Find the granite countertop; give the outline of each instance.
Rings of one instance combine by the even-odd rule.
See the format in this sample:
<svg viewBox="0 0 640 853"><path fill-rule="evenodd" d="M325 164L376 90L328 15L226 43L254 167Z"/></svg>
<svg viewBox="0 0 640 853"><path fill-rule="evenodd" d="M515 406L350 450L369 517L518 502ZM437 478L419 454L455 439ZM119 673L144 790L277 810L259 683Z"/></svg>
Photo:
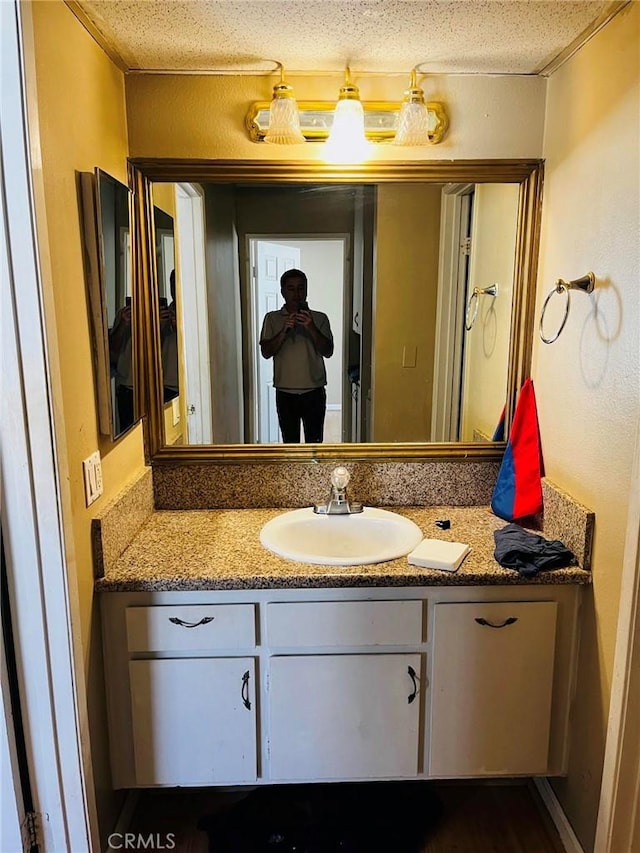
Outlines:
<svg viewBox="0 0 640 853"><path fill-rule="evenodd" d="M275 588L310 588L398 586L438 586L550 584L589 584L592 575L578 566L543 572L532 578L523 578L515 571L503 568L493 559L494 543L493 532L506 523L492 514L488 507L462 507L432 506L405 508L393 507L393 511L412 519L428 537L468 543L472 550L456 573L421 568L410 565L405 557L373 565L340 567L304 564L284 559L269 552L259 542L259 532L264 523L286 510L280 509L157 510L152 512L128 546L96 582L98 591L172 591ZM451 519L451 529L443 531L435 526L435 519Z"/></svg>

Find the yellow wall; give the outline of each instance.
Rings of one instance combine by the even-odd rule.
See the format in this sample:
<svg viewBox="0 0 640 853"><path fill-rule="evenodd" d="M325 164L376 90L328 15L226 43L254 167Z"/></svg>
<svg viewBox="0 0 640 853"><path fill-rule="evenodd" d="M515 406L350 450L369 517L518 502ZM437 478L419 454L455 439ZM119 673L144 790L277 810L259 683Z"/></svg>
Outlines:
<svg viewBox="0 0 640 853"><path fill-rule="evenodd" d="M90 519L143 465L141 430L139 426L116 444L99 435L88 315L86 301L76 173L99 167L126 184L127 134L123 76L94 42L62 2L34 2L33 13L42 166L58 348L59 368L63 383L64 441L70 472L74 541L81 595L82 638L88 662L93 587L90 535ZM85 503L81 461L99 448L103 459L104 496L87 509Z"/></svg>
<svg viewBox="0 0 640 853"><path fill-rule="evenodd" d="M376 265L374 293L373 344L373 421L372 440L377 442L396 441L428 441L430 437L432 400L440 222L440 187L414 184L400 185L383 184L378 189L376 235Z"/></svg>
<svg viewBox="0 0 640 853"><path fill-rule="evenodd" d="M324 146L310 143L297 146L264 145L251 142L244 127L245 116L252 101L269 101L277 76L200 76L137 74L126 78L127 107L131 156L198 158L229 158L261 160L321 160ZM411 150L411 157L417 159L536 158L541 156L545 89L545 79L533 77L495 77L479 75L431 76L424 81L427 99L445 103L450 119L450 129L441 144ZM335 100L342 81L341 74L334 77L288 77L299 100ZM400 101L408 79L401 75L383 78L373 77L357 79L362 99ZM391 145L375 145L370 158L380 160L406 160L407 150Z"/></svg>
<svg viewBox="0 0 640 853"><path fill-rule="evenodd" d="M635 430L640 414L640 267L639 254L640 214L639 136L640 4L632 3L549 79L544 150L546 169L536 321L543 300L557 278L575 278L592 269L598 279L594 295L574 294L567 326L556 343L547 347L536 337L533 368L546 470L549 478L597 513L593 561L593 586L587 589L582 615L582 639L568 778L552 783L585 851L592 851L598 803L613 664L624 541Z"/></svg>
<svg viewBox="0 0 640 853"><path fill-rule="evenodd" d="M76 172L100 168L127 184L127 132L123 74L115 67L63 3L53 0L25 6L25 15L32 9L36 80L29 80L29 92L36 86L41 162L33 162L43 183L45 211L38 210L39 229L45 225L49 251L48 263L43 264L50 351L61 385L61 399L54 399L58 430L58 452L67 464L69 480L63 487L70 500L63 506L66 546L71 577L78 577L79 623L87 684L92 753L99 813L103 827L110 826L120 799L111 790L106 749L106 728L100 635L93 588L94 578L90 540L90 520L144 465L140 425L115 444L99 435L83 262ZM89 508L85 507L82 461L98 448L102 454L104 495ZM37 143L37 129L32 126L32 139Z"/></svg>
<svg viewBox="0 0 640 853"><path fill-rule="evenodd" d="M486 295L478 297L477 316L472 329L466 332L464 359L464 383L461 440L474 441L475 430L489 438L493 435L506 399L507 371L508 367L519 190L516 184L478 184L474 192L471 259L469 275L469 294L476 287L482 289L495 283L498 289L495 299ZM470 321L474 311L473 306L468 316Z"/></svg>

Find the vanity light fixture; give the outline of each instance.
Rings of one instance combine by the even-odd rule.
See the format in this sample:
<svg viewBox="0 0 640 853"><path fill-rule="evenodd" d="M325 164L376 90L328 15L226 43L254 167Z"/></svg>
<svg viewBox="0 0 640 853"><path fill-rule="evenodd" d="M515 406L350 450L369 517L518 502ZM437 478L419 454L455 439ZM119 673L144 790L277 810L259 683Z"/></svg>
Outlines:
<svg viewBox="0 0 640 853"><path fill-rule="evenodd" d="M411 70L409 87L404 94L404 99L400 111L398 122L398 128L394 140L394 144L402 146L419 146L431 143L429 121L429 114L424 98L424 90L417 83L417 71L418 65Z"/></svg>
<svg viewBox="0 0 640 853"><path fill-rule="evenodd" d="M356 162L362 159L366 153L367 147L364 124L364 112L358 87L352 83L350 69L347 65L345 72L345 80L343 85L340 89L338 101L335 107L333 121L326 146L325 157L330 162Z"/></svg>
<svg viewBox="0 0 640 853"><path fill-rule="evenodd" d="M297 144L307 142L301 131L298 107L294 95L293 88L284 81L284 68L281 62L275 63L280 71L280 82L273 87L273 96L269 111L269 125L264 138L264 142L278 144Z"/></svg>
<svg viewBox="0 0 640 853"><path fill-rule="evenodd" d="M368 151L367 142L388 143L395 141L400 145L436 144L442 141L448 128L448 118L444 105L439 102L424 103L424 92L415 82L419 66L412 71L409 89L405 93L405 103L401 104L397 101L361 101L358 87L352 83L348 67L338 101L295 101L292 87L285 83L283 66L277 62L281 75L280 83L273 87L273 100L251 103L245 118L245 125L250 139L254 142L266 141L279 144L292 144L304 141L332 141L325 152L328 160L335 162L361 161ZM419 130L415 131L417 114Z"/></svg>

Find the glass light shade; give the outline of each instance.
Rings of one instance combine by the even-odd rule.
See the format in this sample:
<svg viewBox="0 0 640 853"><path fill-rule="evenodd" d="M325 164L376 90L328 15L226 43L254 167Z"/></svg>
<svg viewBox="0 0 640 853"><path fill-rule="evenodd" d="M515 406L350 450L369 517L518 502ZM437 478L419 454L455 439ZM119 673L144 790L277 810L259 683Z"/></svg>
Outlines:
<svg viewBox="0 0 640 853"><path fill-rule="evenodd" d="M368 148L364 128L364 113L361 101L354 99L343 99L338 101L334 113L334 117L331 129L326 145L326 157L331 161L349 162L362 159Z"/></svg>
<svg viewBox="0 0 640 853"><path fill-rule="evenodd" d="M403 103L399 114L398 127L393 144L407 146L416 146L429 144L429 114L424 101L420 102L413 101Z"/></svg>
<svg viewBox="0 0 640 853"><path fill-rule="evenodd" d="M418 86L417 79L417 66L411 71L409 89L405 91L403 103L399 114L398 127L393 144L405 146L418 146L430 143L429 134L429 114L424 99L424 90Z"/></svg>
<svg viewBox="0 0 640 853"><path fill-rule="evenodd" d="M293 88L282 83L274 87L274 95L270 105L270 114L269 125L264 138L264 142L278 144L297 144L306 142L301 130L298 108L293 93Z"/></svg>

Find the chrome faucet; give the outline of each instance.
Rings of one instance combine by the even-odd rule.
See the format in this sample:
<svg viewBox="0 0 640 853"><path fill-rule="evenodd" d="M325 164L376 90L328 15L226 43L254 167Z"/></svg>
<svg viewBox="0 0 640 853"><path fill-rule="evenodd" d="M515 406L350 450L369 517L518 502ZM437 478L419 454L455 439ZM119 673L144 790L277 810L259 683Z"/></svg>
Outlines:
<svg viewBox="0 0 640 853"><path fill-rule="evenodd" d="M327 504L314 505L313 509L314 513L328 515L347 515L361 513L364 507L361 503L350 502L347 497L347 492L346 488L350 479L350 475L346 468L340 466L333 471L331 477L331 489Z"/></svg>

